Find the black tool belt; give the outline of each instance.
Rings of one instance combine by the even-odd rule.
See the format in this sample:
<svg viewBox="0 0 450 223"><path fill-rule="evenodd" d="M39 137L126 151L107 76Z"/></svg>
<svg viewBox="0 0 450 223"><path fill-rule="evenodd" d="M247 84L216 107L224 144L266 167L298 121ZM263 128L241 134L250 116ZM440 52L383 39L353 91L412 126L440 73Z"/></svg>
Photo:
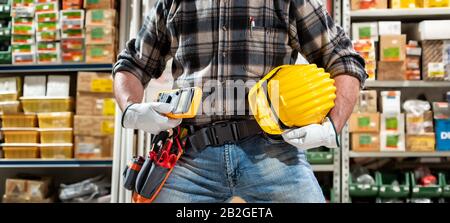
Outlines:
<svg viewBox="0 0 450 223"><path fill-rule="evenodd" d="M261 133L262 131L258 124L255 120L243 120L239 121L232 121L218 122L208 125L200 127L189 125L182 126L189 130L189 142L192 149L197 150L201 150L208 146L218 146L223 145L227 143L236 143L245 138Z"/></svg>

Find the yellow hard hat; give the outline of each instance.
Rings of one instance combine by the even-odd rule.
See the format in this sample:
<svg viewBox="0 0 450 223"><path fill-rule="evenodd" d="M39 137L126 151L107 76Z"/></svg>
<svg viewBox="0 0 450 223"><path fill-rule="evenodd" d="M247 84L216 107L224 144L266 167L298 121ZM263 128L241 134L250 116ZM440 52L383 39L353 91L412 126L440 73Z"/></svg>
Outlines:
<svg viewBox="0 0 450 223"><path fill-rule="evenodd" d="M330 74L325 72L323 68L319 68L314 64L304 64L302 65L286 65L280 66L272 70L262 79L251 88L248 96L250 108L254 116L258 123L265 132L269 134L281 134L284 129L292 127L302 127L310 124L321 123L326 117L329 111L334 107L335 91L334 80L330 78Z"/></svg>

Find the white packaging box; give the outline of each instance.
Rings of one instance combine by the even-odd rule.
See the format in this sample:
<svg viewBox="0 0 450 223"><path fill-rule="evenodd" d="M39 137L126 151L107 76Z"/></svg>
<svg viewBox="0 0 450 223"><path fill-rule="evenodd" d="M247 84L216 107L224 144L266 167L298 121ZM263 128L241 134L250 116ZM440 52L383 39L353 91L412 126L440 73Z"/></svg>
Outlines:
<svg viewBox="0 0 450 223"><path fill-rule="evenodd" d="M70 82L70 76L68 75L49 75L47 79L47 89L46 96L59 97L65 97L69 96Z"/></svg>
<svg viewBox="0 0 450 223"><path fill-rule="evenodd" d="M381 91L380 95L381 95L382 100L381 101L382 113L389 114L400 114L401 112L401 106L400 108L401 100L401 92L399 91Z"/></svg>
<svg viewBox="0 0 450 223"><path fill-rule="evenodd" d="M46 92L46 76L38 76L32 75L34 76L25 76L24 81L23 97L28 97L45 96Z"/></svg>
<svg viewBox="0 0 450 223"><path fill-rule="evenodd" d="M381 35L401 35L401 22L399 21L381 21L379 22L378 23L378 34Z"/></svg>
<svg viewBox="0 0 450 223"><path fill-rule="evenodd" d="M3 77L5 78L0 78L0 93L13 93L17 92L17 78L15 77Z"/></svg>
<svg viewBox="0 0 450 223"><path fill-rule="evenodd" d="M403 132L398 132L388 131L390 132L381 131L380 134L380 151L385 152L404 152L405 150L405 133Z"/></svg>
<svg viewBox="0 0 450 223"><path fill-rule="evenodd" d="M421 22L420 21L418 29L419 33L419 40L441 40L450 39L450 20L425 20Z"/></svg>
<svg viewBox="0 0 450 223"><path fill-rule="evenodd" d="M368 39L360 36L362 35L366 35L370 36L370 39L374 41L378 41L378 35L379 37L378 30L378 24L375 22L365 22L363 23L352 23L352 40L366 39Z"/></svg>
<svg viewBox="0 0 450 223"><path fill-rule="evenodd" d="M405 132L405 117L404 113L396 114L389 114L381 113L380 118L380 131L391 132Z"/></svg>

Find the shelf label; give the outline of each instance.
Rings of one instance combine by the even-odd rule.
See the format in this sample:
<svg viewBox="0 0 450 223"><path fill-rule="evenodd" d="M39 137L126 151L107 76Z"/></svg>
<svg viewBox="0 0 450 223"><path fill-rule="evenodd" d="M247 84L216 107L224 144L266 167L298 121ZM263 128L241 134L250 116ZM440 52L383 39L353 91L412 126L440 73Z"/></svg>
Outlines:
<svg viewBox="0 0 450 223"><path fill-rule="evenodd" d="M107 98L103 99L103 115L108 116L113 116L115 113L115 100L112 98Z"/></svg>

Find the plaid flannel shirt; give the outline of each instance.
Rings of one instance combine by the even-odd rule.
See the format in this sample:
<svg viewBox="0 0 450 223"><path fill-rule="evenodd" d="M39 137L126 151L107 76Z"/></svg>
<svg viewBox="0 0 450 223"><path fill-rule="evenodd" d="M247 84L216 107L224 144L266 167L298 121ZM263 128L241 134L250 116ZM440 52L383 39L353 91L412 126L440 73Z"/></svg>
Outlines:
<svg viewBox="0 0 450 223"><path fill-rule="evenodd" d="M367 76L364 67L364 61L354 50L350 40L341 27L335 25L320 0L250 0L158 0L155 6L146 18L140 31L135 39L131 39L118 57L112 72L127 71L135 75L145 87L151 79L160 77L169 58L173 58L172 73L177 83L193 85L199 81L216 80L221 84L228 80L258 80L271 70L279 65L295 63L298 53L302 54L308 61L322 67L334 77L341 74L354 76L359 79L362 86ZM193 120L184 120L199 124L238 117L237 113L232 115L219 113L211 115L199 115ZM227 106L217 103L213 106L216 111L223 111ZM235 101L236 105L243 101Z"/></svg>

